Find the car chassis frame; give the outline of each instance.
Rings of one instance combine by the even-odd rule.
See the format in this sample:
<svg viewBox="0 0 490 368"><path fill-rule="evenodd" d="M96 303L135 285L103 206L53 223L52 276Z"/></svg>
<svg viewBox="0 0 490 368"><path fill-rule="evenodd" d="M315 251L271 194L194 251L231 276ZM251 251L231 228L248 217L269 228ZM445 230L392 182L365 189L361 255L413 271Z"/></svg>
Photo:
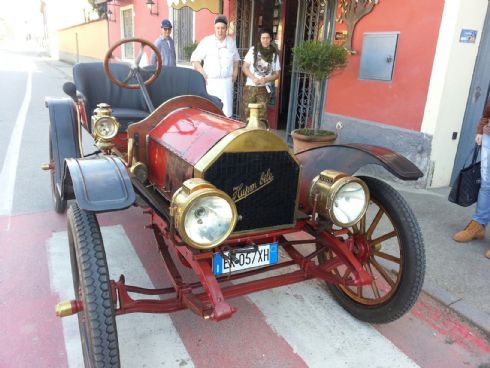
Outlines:
<svg viewBox="0 0 490 368"><path fill-rule="evenodd" d="M286 240L283 236L305 230L314 231L314 223L307 220L299 220L294 228L246 237L253 245L274 242L287 253L291 260L253 270L216 277L213 273L211 265L212 253L200 254L192 251L160 217L151 209L146 209L145 213L150 215L152 224L148 226L154 233L157 245L172 286L168 288L150 289L125 284L125 278L122 274L118 281L111 280L112 294L116 316L131 313L170 313L181 310L187 309L204 318L218 321L231 317L236 310L227 303L227 299L237 297L264 290L296 283L315 278L337 285L352 286L359 286L371 284L374 278L364 269L359 261L349 249L349 243L353 243L354 239L350 237L345 243L337 238L347 234L345 229L330 233L325 232L317 239L315 250L307 255L302 255L294 246L314 243L314 239ZM295 265L299 266L298 270L262 279L221 287L220 282L236 280ZM193 270L199 279L199 282L189 283L185 282L170 254L170 249L174 250L181 260ZM315 264L313 258L331 248L337 256L321 264ZM149 299L133 299L129 293L160 296L175 293L175 297L163 300ZM334 275L331 271L344 264L349 271L349 276ZM79 301L75 313L84 308ZM204 292L194 293L193 289L204 288ZM226 244L238 243L241 239L232 240ZM358 245L363 243L357 239Z"/></svg>

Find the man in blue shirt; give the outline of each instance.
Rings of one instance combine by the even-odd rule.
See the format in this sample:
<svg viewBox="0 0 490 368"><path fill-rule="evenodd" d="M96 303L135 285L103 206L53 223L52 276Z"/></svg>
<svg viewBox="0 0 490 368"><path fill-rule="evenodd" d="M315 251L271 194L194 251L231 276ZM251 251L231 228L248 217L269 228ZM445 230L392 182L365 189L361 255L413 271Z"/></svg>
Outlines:
<svg viewBox="0 0 490 368"><path fill-rule="evenodd" d="M154 43L159 50L162 57L163 66L176 66L176 56L174 42L172 38L171 39L172 26L171 22L167 19L163 19L161 23L161 34L158 38ZM151 64L156 65L157 56L153 53L151 59Z"/></svg>

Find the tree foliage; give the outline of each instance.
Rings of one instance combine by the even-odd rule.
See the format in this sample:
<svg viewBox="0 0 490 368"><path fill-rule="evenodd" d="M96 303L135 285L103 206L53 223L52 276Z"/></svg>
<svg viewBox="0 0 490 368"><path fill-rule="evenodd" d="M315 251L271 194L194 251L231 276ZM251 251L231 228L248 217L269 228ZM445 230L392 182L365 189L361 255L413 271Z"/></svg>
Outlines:
<svg viewBox="0 0 490 368"><path fill-rule="evenodd" d="M299 71L312 75L314 80L321 81L329 78L333 72L345 68L347 64L347 57L348 53L343 47L332 44L328 42L324 42L316 40L308 40L299 46L293 48L294 62Z"/></svg>
<svg viewBox="0 0 490 368"><path fill-rule="evenodd" d="M355 28L357 23L365 16L372 12L375 6L378 4L379 0L339 0L339 6L340 10L337 22L346 24L348 33L347 39L344 46L348 51L352 53L356 53L352 46L352 40Z"/></svg>
<svg viewBox="0 0 490 368"><path fill-rule="evenodd" d="M87 0L87 1L92 7L92 9L96 11L98 15L99 18L106 18L107 16L107 3L104 3L96 4L96 0Z"/></svg>
<svg viewBox="0 0 490 368"><path fill-rule="evenodd" d="M356 22L366 15L370 13L379 1L377 0L339 0L339 7L341 10L340 15L338 19L339 23L345 22L351 20Z"/></svg>

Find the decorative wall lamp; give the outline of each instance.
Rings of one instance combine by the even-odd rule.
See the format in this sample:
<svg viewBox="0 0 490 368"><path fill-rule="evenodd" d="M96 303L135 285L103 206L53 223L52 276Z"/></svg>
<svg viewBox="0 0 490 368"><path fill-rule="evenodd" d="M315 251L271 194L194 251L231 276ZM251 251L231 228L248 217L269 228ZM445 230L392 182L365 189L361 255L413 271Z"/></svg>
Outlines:
<svg viewBox="0 0 490 368"><path fill-rule="evenodd" d="M106 14L107 20L112 22L116 22L116 7L120 7L120 5L118 1L116 0L108 0L106 4ZM114 9L114 11L111 10Z"/></svg>
<svg viewBox="0 0 490 368"><path fill-rule="evenodd" d="M155 4L156 3L152 0L147 0L146 3L147 8L150 10L150 14L153 15L157 16L159 15L158 8L158 0L157 1L156 5L157 9L156 12L153 12L153 7Z"/></svg>
<svg viewBox="0 0 490 368"><path fill-rule="evenodd" d="M116 22L115 16L113 12L109 9L109 11L108 9L106 13L107 19L107 20L112 22Z"/></svg>

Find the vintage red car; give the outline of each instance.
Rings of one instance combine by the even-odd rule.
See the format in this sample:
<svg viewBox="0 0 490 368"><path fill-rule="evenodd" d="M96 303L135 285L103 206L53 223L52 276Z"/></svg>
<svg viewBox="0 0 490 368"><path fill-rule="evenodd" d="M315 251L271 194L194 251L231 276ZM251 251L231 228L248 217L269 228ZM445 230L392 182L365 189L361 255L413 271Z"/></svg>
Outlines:
<svg viewBox="0 0 490 368"><path fill-rule="evenodd" d="M417 180L422 174L409 160L390 150L372 145L341 144L295 153L277 134L262 127L254 105L247 124L224 117L220 101L206 93L204 80L196 71L185 68L162 68L160 59L154 69L138 67L145 46L155 50L153 44L140 39L122 40L109 50L103 63L82 63L74 66L74 83L65 83L64 90L71 98L47 98L50 120L50 170L55 211L62 213L66 210L68 200L74 200L67 212L70 254L76 299L58 304L56 310L60 317L78 314L85 364L90 367L120 366L116 316L135 312L168 313L187 308L205 319L220 321L231 317L237 310L229 304L229 299L250 293L315 278L323 281L341 306L361 321L384 323L397 319L413 306L421 290L425 269L424 244L417 221L403 197L388 184L376 178L353 176L359 169L368 164L378 164L402 180ZM125 284L125 277L110 281L103 240L96 213L123 210L134 205L151 215L151 229L173 288L151 290ZM140 51L131 65L117 61L115 49L129 45ZM82 127L93 136L97 150L89 154L82 153ZM178 270L183 267L191 268L199 282L186 280ZM128 293L154 295L154 299L134 299ZM255 275L253 281L241 279Z"/></svg>

